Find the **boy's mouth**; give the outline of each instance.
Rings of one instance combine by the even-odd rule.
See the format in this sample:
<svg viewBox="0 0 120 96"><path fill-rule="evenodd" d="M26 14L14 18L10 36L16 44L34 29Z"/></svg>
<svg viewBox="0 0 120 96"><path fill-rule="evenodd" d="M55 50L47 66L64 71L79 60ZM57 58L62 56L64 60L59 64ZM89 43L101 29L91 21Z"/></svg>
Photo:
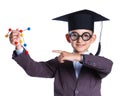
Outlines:
<svg viewBox="0 0 120 96"><path fill-rule="evenodd" d="M76 44L76 46L80 48L86 45L84 44Z"/></svg>

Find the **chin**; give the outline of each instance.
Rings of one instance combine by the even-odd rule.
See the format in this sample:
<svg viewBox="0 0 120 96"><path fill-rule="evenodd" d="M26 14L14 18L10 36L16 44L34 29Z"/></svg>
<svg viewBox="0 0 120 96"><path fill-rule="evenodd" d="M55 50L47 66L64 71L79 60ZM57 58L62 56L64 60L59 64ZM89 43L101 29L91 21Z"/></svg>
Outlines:
<svg viewBox="0 0 120 96"><path fill-rule="evenodd" d="M76 53L83 53L85 51L81 50L75 50Z"/></svg>

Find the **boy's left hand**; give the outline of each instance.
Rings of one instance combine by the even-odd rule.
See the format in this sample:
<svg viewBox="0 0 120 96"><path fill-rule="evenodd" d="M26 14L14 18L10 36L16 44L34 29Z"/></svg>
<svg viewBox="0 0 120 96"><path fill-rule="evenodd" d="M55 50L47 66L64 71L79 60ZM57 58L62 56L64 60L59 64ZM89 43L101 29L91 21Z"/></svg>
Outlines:
<svg viewBox="0 0 120 96"><path fill-rule="evenodd" d="M82 57L80 54L76 53L72 53L60 50L53 50L53 52L61 54L58 56L58 60L60 63L64 63L65 60L72 61L81 61Z"/></svg>

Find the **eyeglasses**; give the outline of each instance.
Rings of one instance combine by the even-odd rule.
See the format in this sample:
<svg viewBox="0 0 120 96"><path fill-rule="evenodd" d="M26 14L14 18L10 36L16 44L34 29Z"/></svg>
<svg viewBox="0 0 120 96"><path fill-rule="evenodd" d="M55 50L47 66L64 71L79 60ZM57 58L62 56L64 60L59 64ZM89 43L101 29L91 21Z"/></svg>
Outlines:
<svg viewBox="0 0 120 96"><path fill-rule="evenodd" d="M72 41L75 41L79 39L79 37L81 37L83 41L87 41L91 39L92 35L88 32L85 32L81 35L80 35L76 32L70 32L69 35Z"/></svg>

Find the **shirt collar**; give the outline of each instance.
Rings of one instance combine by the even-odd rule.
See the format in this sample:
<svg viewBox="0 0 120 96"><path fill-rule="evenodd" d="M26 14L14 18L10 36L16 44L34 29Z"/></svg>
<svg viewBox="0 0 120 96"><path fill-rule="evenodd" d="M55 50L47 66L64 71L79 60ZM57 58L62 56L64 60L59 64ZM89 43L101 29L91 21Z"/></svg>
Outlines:
<svg viewBox="0 0 120 96"><path fill-rule="evenodd" d="M82 54L84 54L89 55L90 53L88 50L87 51ZM75 53L74 51L73 53Z"/></svg>
<svg viewBox="0 0 120 96"><path fill-rule="evenodd" d="M90 53L88 50L82 54L86 54L89 55Z"/></svg>

